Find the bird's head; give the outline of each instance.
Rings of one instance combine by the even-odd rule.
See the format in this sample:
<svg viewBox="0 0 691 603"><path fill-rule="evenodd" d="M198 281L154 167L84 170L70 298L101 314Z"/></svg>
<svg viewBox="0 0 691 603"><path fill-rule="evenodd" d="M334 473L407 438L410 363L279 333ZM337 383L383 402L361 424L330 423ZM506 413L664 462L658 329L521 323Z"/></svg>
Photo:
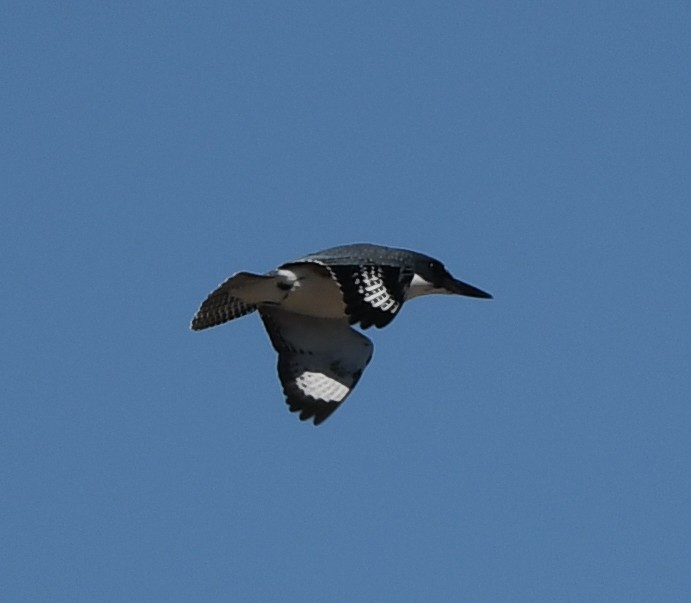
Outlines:
<svg viewBox="0 0 691 603"><path fill-rule="evenodd" d="M426 294L454 294L478 298L491 299L492 295L458 279L454 278L441 262L431 257L418 254L413 264L414 274L409 297Z"/></svg>

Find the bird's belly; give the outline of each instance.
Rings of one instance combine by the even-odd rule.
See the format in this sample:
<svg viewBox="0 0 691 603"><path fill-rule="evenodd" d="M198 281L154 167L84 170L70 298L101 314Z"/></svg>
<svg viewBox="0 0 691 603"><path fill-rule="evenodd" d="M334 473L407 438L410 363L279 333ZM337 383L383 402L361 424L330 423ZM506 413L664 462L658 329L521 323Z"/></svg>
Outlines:
<svg viewBox="0 0 691 603"><path fill-rule="evenodd" d="M291 289L280 305L282 309L294 313L322 318L343 318L345 314L345 306L340 288L323 267L315 264L298 264L283 269L294 274L296 279Z"/></svg>

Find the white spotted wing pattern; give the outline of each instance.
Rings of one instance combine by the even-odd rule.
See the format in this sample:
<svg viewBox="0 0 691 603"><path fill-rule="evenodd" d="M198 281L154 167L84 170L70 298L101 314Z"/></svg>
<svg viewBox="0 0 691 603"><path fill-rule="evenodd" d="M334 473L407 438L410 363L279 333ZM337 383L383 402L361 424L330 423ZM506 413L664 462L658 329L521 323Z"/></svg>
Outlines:
<svg viewBox="0 0 691 603"><path fill-rule="evenodd" d="M347 313L351 323L359 323L363 329L371 326L382 327L390 323L399 311L405 299L406 293L413 277L413 273L394 266L385 266L366 265L362 266L330 266L329 269L337 281L342 291Z"/></svg>

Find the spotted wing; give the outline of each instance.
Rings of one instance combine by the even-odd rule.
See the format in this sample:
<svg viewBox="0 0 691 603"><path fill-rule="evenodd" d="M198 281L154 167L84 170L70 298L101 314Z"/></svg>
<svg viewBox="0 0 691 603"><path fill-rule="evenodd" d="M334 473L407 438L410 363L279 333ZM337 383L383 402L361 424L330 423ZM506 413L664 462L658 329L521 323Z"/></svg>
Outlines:
<svg viewBox="0 0 691 603"><path fill-rule="evenodd" d="M299 413L300 420L313 419L314 424L318 425L331 415L347 397L355 386L372 356L373 344L368 338L351 328L346 319L334 319L318 318L287 312L278 308L261 307L260 314L272 343L278 354L278 372L290 411Z"/></svg>
<svg viewBox="0 0 691 603"><path fill-rule="evenodd" d="M236 318L243 316L256 310L257 304L263 301L273 301L273 298L280 294L275 285L275 275L258 275L246 272L240 272L229 278L215 289L202 304L192 320L191 326L192 330L199 330L215 326Z"/></svg>
<svg viewBox="0 0 691 603"><path fill-rule="evenodd" d="M358 323L365 329L373 325L380 328L389 324L400 310L413 277L413 273L395 266L381 265L367 265L361 266L351 265L337 266L328 267L338 282L342 291L347 313L351 324Z"/></svg>

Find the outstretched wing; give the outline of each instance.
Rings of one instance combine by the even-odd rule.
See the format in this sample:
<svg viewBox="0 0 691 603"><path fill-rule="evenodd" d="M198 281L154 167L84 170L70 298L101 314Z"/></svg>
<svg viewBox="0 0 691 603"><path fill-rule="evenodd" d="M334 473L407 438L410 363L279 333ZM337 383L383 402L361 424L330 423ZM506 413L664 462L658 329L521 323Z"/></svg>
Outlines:
<svg viewBox="0 0 691 603"><path fill-rule="evenodd" d="M273 346L278 353L278 372L290 411L299 413L300 420L312 419L317 426L331 415L348 396L357 383L364 369L371 359L373 346L370 340L350 327L346 319L332 319L311 317L264 306L259 311Z"/></svg>
<svg viewBox="0 0 691 603"><path fill-rule="evenodd" d="M373 265L338 265L328 267L340 286L351 324L360 323L362 328L367 328L373 325L380 328L385 326L391 322L400 310L413 277L413 273L396 266L384 265L379 266Z"/></svg>
<svg viewBox="0 0 691 603"><path fill-rule="evenodd" d="M220 285L204 301L192 320L191 327L195 331L218 325L228 321L245 315L257 309L257 304L264 302L277 302L285 295L285 291L277 287L278 280L275 274L263 275L258 275L246 272L241 272L235 274Z"/></svg>

